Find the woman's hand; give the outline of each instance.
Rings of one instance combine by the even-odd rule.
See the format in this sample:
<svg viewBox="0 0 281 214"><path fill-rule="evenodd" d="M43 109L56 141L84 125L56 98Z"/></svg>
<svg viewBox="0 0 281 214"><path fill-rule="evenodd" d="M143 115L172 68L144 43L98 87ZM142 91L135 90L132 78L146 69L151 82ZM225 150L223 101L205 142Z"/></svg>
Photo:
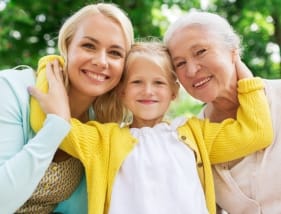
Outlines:
<svg viewBox="0 0 281 214"><path fill-rule="evenodd" d="M70 120L70 111L68 98L65 86L64 87L61 68L57 60L54 60L56 61L47 64L46 69L46 73L47 79L49 86L49 90L46 94L42 92L38 89L32 86L28 87L28 90L31 95L36 99L37 99L41 106L43 110L46 114L55 114L63 118L68 121Z"/></svg>
<svg viewBox="0 0 281 214"><path fill-rule="evenodd" d="M240 57L241 56L237 55L235 64L237 76L238 80L246 78L250 78L254 76L253 75L249 68L243 63L245 62L242 62Z"/></svg>

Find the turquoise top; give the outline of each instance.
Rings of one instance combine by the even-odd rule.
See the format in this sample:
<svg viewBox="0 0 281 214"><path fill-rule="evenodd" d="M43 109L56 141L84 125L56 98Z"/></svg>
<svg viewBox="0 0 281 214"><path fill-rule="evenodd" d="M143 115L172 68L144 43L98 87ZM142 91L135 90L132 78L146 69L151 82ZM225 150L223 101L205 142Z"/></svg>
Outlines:
<svg viewBox="0 0 281 214"><path fill-rule="evenodd" d="M1 129L0 141L0 213L8 214L13 213L29 199L45 172L51 162L56 151L61 141L68 133L70 129L70 124L61 118L54 115L48 115L43 128L35 135L30 126L29 121L30 112L29 103L30 96L27 90L27 87L35 84L35 78L34 71L30 68L25 68L22 70L12 69L0 71L0 131ZM67 214L87 213L87 202L86 183L84 178L79 186L69 199L59 204L55 211Z"/></svg>

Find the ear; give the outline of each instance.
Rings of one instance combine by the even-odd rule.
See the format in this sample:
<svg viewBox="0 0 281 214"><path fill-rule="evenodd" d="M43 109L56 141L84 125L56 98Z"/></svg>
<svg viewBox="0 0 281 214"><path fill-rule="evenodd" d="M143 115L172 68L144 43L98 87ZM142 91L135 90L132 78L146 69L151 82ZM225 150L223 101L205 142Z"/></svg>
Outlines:
<svg viewBox="0 0 281 214"><path fill-rule="evenodd" d="M174 101L177 97L177 95L176 94L172 94L172 99L170 100Z"/></svg>
<svg viewBox="0 0 281 214"><path fill-rule="evenodd" d="M177 82L176 81L177 87L177 88L173 94L172 92L172 100L174 100L178 97L180 86L181 85Z"/></svg>
<svg viewBox="0 0 281 214"><path fill-rule="evenodd" d="M117 90L118 97L119 95L122 99L125 95L124 87L123 86L119 86L121 87L118 87L118 92Z"/></svg>

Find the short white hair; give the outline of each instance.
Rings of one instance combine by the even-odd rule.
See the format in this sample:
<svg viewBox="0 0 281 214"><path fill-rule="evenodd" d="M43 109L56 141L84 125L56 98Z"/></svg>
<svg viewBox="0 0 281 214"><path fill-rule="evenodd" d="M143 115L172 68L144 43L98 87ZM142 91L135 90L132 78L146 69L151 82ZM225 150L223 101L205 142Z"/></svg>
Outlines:
<svg viewBox="0 0 281 214"><path fill-rule="evenodd" d="M232 50L236 49L240 51L240 38L226 19L214 13L195 11L191 11L177 19L174 23L170 24L170 25L164 36L163 40L165 45L169 45L168 44L172 39L175 32L184 28L186 28L193 25L197 25L202 26L210 32L217 34L226 44Z"/></svg>

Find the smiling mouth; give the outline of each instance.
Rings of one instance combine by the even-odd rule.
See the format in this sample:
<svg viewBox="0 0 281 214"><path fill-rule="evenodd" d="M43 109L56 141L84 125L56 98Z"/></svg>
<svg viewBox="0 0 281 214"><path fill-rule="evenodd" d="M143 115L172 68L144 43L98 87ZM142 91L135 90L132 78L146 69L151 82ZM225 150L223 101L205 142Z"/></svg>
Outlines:
<svg viewBox="0 0 281 214"><path fill-rule="evenodd" d="M94 80L99 81L101 82L107 80L105 79L109 79L109 77L103 74L99 74L90 72L85 70L83 70L83 74L84 73L89 77Z"/></svg>
<svg viewBox="0 0 281 214"><path fill-rule="evenodd" d="M210 76L192 85L194 88L198 88L203 86L210 81L213 77L214 76Z"/></svg>
<svg viewBox="0 0 281 214"><path fill-rule="evenodd" d="M158 101L152 100L139 100L138 102L142 103L143 104L153 104L157 102Z"/></svg>

